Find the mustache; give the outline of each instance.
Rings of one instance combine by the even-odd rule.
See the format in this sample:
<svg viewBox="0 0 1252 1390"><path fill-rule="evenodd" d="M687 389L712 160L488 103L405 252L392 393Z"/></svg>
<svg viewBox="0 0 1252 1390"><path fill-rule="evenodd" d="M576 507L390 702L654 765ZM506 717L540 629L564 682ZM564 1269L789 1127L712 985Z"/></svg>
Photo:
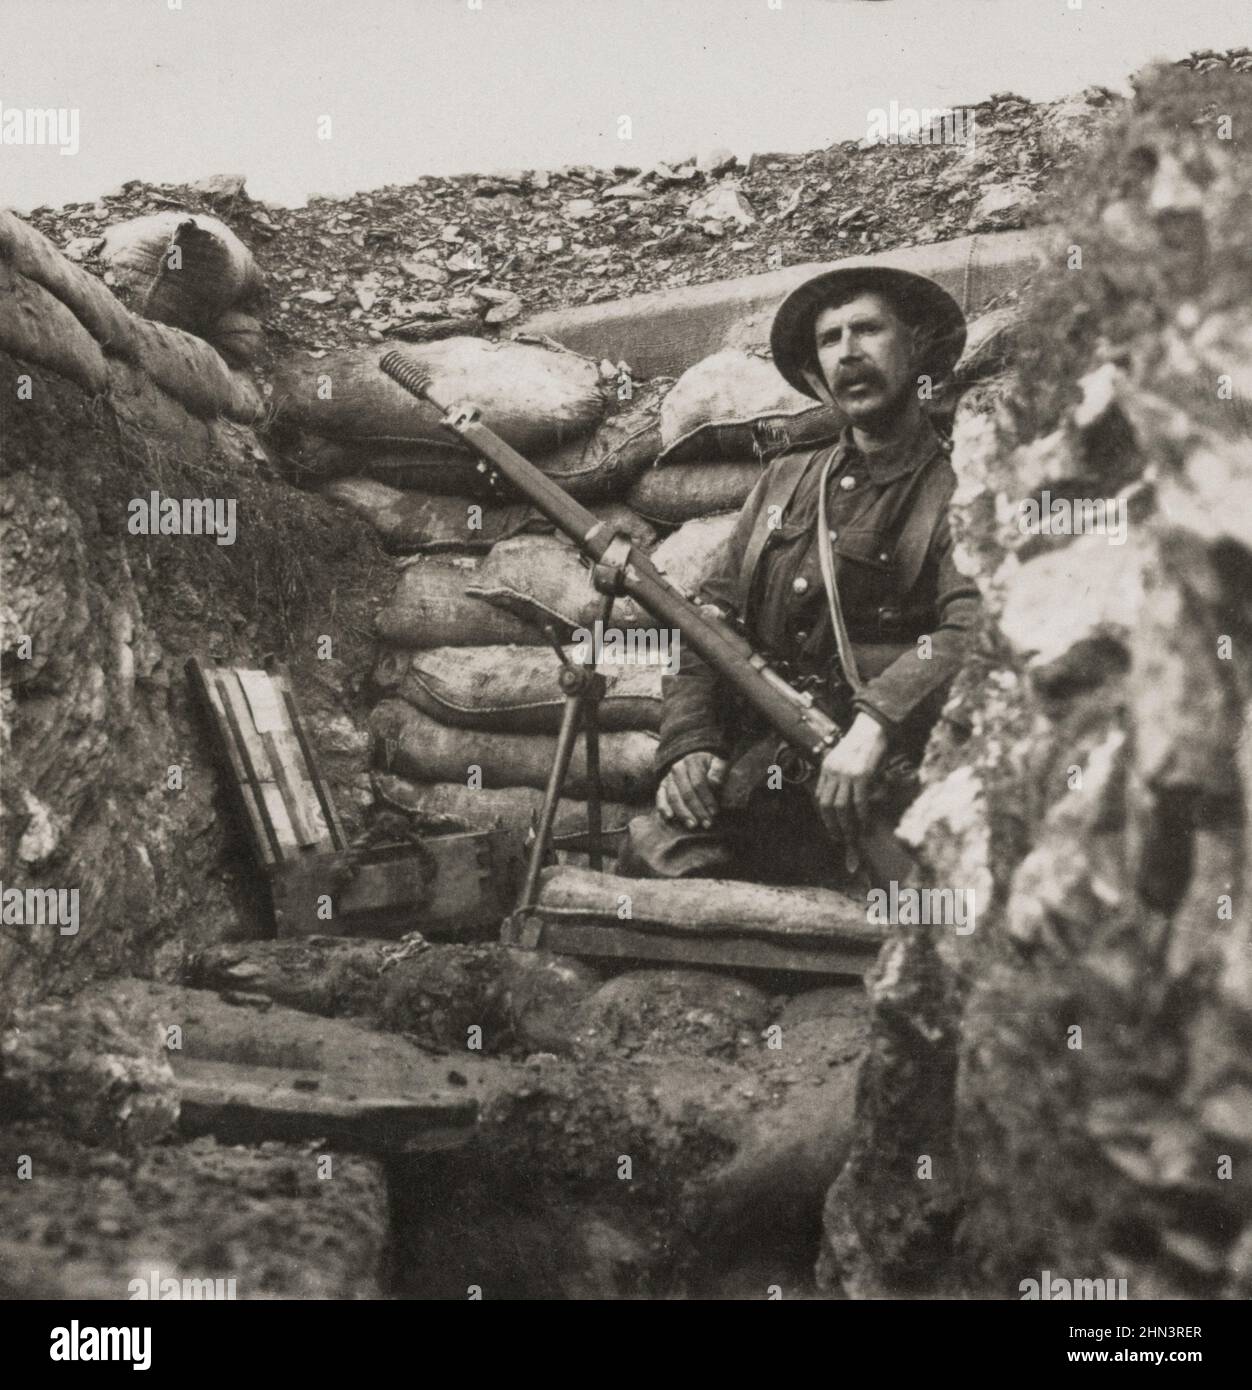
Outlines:
<svg viewBox="0 0 1252 1390"><path fill-rule="evenodd" d="M844 369L835 373L830 384L833 390L861 384L880 385L885 384L881 374L874 369L869 367Z"/></svg>

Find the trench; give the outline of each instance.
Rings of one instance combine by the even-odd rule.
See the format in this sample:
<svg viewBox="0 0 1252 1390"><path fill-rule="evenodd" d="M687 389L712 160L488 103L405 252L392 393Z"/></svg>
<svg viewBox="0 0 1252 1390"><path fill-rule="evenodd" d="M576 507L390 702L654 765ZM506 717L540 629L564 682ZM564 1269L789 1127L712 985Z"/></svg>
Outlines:
<svg viewBox="0 0 1252 1390"><path fill-rule="evenodd" d="M472 1296L529 1299L821 1298L815 1276L824 1196L846 1150L859 1045L846 1016L860 1012L860 984L807 991L798 1011L794 996L780 991L764 998L767 1021L808 1008L819 1028L843 1034L842 1049L809 1047L782 1081L773 1077L757 1023L741 1006L753 986L714 972L668 972L643 968L616 972L589 998L548 1011L544 1038L564 1055L530 1052L524 1037L511 1036L493 1060L536 1073L536 1093L487 1107L479 1135L467 1146L441 1153L387 1159L389 1235L384 1267L385 1287L392 1298L461 1299ZM786 1110L777 1139L722 1109L716 1098L724 1094L779 1104ZM838 1068L844 1104L804 1113L804 1097L787 1093ZM639 1007L644 992L668 993L666 1008ZM687 1020L685 1045L672 1046L675 1020ZM635 1171L623 1178L619 1149L633 1157ZM616 1010L595 1001L616 989ZM554 1039L562 1027L570 1031L567 1045Z"/></svg>

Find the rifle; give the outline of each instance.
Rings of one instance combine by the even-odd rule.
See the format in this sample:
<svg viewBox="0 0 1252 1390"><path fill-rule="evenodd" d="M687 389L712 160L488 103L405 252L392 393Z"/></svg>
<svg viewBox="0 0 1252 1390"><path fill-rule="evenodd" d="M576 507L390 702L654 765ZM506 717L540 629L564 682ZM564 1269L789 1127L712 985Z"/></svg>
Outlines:
<svg viewBox="0 0 1252 1390"><path fill-rule="evenodd" d="M442 424L480 456L479 470L487 474L492 468L532 504L590 560L593 587L605 596L629 595L661 623L675 629L771 727L785 745L801 755L811 784L811 771L846 732L816 701L812 692L795 690L741 635L725 623L708 618L693 601L666 578L628 536L614 532L484 424L477 406L444 403L432 396L430 373L398 350L390 350L380 359L379 368L402 388L442 412ZM882 822L862 828L858 842L876 877L904 880L915 862Z"/></svg>

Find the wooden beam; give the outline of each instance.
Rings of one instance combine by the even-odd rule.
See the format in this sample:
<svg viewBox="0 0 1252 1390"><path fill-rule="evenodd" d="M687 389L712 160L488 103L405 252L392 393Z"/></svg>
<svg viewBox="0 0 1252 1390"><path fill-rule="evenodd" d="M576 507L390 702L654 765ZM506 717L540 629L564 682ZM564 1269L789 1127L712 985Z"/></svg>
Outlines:
<svg viewBox="0 0 1252 1390"><path fill-rule="evenodd" d="M258 1143L270 1140L294 1141L320 1139L341 1148L389 1152L415 1152L449 1148L467 1142L476 1132L478 1101L451 1091L409 1095L382 1092L351 1076L225 1062L178 1059L173 1066L180 1094L180 1129L189 1136L211 1134L223 1143Z"/></svg>
<svg viewBox="0 0 1252 1390"><path fill-rule="evenodd" d="M544 921L539 915L518 913L506 920L500 938L505 944L551 951L576 957L729 967L741 970L781 971L832 977L862 977L876 957L876 953L835 943L771 941L752 937L718 937L678 936L655 931L643 931L615 924Z"/></svg>

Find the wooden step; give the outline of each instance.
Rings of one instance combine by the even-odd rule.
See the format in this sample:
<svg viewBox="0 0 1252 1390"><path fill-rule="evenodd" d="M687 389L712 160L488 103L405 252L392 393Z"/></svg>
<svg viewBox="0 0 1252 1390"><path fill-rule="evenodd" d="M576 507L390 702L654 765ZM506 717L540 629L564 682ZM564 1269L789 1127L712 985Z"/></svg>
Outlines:
<svg viewBox="0 0 1252 1390"><path fill-rule="evenodd" d="M404 1153L444 1149L465 1143L474 1135L478 1116L478 1101L452 1090L430 1090L423 1093L392 1093L364 1084L356 1077L336 1073L178 1058L172 1062L180 1094L180 1128L187 1136L212 1135L221 1142L254 1144L269 1141L325 1140L329 1146L353 1150Z"/></svg>

